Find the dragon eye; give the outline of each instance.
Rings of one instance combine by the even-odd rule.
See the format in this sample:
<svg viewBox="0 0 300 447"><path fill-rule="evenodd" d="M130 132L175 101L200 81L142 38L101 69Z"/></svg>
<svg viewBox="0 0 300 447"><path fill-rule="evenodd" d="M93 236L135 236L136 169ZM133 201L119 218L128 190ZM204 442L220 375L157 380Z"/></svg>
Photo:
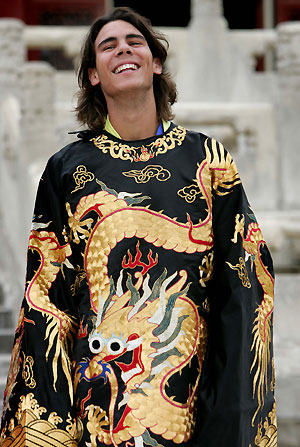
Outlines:
<svg viewBox="0 0 300 447"><path fill-rule="evenodd" d="M110 354L115 355L120 354L124 349L124 344L122 340L118 338L112 338L108 341L107 345L107 349Z"/></svg>
<svg viewBox="0 0 300 447"><path fill-rule="evenodd" d="M101 335L93 335L89 341L89 347L92 353L95 354L96 354L102 351L105 345L105 342Z"/></svg>

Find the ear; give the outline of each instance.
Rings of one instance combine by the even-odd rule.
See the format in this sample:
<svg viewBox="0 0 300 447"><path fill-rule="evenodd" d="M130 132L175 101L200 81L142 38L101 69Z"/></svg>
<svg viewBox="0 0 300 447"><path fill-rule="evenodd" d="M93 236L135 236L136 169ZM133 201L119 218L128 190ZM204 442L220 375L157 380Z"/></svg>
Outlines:
<svg viewBox="0 0 300 447"><path fill-rule="evenodd" d="M88 70L88 74L90 82L92 86L96 86L96 85L100 84L100 80L98 75L97 70L96 68L89 68Z"/></svg>
<svg viewBox="0 0 300 447"><path fill-rule="evenodd" d="M153 73L156 74L160 75L162 72L162 65L160 59L156 57L156 58L153 59Z"/></svg>

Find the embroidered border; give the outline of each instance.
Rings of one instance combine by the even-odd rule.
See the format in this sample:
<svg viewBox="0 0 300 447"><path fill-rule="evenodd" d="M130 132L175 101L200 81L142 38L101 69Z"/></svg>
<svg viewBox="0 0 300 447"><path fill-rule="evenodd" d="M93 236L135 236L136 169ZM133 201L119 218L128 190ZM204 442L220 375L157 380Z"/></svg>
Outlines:
<svg viewBox="0 0 300 447"><path fill-rule="evenodd" d="M109 139L107 135L102 134L99 136L90 140L98 148L105 154L109 153L112 158L119 158L123 160L136 161L140 161L145 162L154 157L160 154L163 154L170 150L174 149L176 145L180 146L184 140L186 135L186 129L180 126L176 126L164 135L156 139L150 143L139 147L133 146Z"/></svg>

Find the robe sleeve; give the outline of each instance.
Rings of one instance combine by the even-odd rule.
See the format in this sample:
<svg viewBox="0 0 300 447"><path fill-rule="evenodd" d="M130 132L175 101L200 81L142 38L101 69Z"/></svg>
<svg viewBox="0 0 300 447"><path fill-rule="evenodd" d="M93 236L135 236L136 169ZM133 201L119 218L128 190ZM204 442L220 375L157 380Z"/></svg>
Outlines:
<svg viewBox="0 0 300 447"><path fill-rule="evenodd" d="M211 447L228 446L232 447L277 446L274 388L273 351L272 342L272 319L274 279L272 261L258 224L246 196L235 165L230 155L225 150L222 166L214 165L211 171L212 175L214 254L214 271L209 293L210 308L209 325L210 339L202 373L199 396L199 409L197 439L196 446ZM219 158L222 158L222 146L218 145Z"/></svg>
<svg viewBox="0 0 300 447"><path fill-rule="evenodd" d="M53 157L49 161L40 181L37 194L32 226L29 239L25 293L16 330L12 356L4 398L1 431L1 439L3 447L11 445L35 445L39 446L54 445L77 445L75 438L75 417L73 403L72 358L72 349L77 319L74 301L70 288L74 278L74 273L71 249L67 241L68 225L68 217L65 205L63 189L60 183L61 161L58 157Z"/></svg>

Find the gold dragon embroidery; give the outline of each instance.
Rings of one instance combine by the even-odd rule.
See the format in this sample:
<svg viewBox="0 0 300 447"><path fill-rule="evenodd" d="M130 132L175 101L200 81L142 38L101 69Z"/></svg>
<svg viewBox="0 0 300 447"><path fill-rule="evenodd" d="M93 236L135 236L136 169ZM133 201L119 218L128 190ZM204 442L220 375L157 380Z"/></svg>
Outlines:
<svg viewBox="0 0 300 447"><path fill-rule="evenodd" d="M210 280L211 280L213 272L213 259L214 255L213 252L212 252L207 255L205 255L202 261L202 265L199 266L199 270L200 278L199 282L202 287L206 287L206 283Z"/></svg>
<svg viewBox="0 0 300 447"><path fill-rule="evenodd" d="M117 297L114 297L111 279L108 275L108 260L111 250L125 238L134 238L143 239L154 246L177 252L195 253L210 250L213 244L212 225L212 188L220 195L229 194L234 186L240 181L231 158L225 151L223 146L212 140L212 146L210 150L207 139L205 143L206 157L197 167L196 180L202 199L206 201L207 216L195 223L187 213L187 222L180 222L150 208L134 205L123 195L105 189L81 198L72 214L70 203L66 203L69 220L70 233L64 232L66 244L61 247L54 233L50 232L32 230L29 249L36 251L40 256L41 264L26 289L26 299L29 306L42 314L48 322L45 338L48 342L46 356L49 361L52 352L53 383L54 389L57 381L57 368L59 359L68 382L71 400L73 395L72 380L67 350L75 332L75 323L70 316L60 310L49 301L48 292L60 271L62 265L71 254L70 241L76 243L85 242L84 269L90 293L91 308L98 317L95 336L107 332L112 330L111 322L120 323L120 318L135 323L142 331L146 321L158 333L147 341L148 353L143 361L148 362L150 370L153 366L156 351L160 346L151 343L164 343L158 336L162 321L151 320L155 307L158 311L159 301L166 310L162 300L147 298L148 302L135 301L139 290L143 289L142 299L147 295L149 287L141 272L135 274L137 281L124 293L119 283ZM186 410L161 391L162 405L162 413L158 423L151 420L151 412L145 410L145 406L129 407L124 417L131 424L128 429L124 423L117 433L113 433L112 424L113 412L116 401L114 394L116 379L112 370L108 373L112 391L112 398L106 421L110 427L104 436L114 444L128 438L131 433L138 437L146 434L139 434L141 425L138 421L142 418L154 433L165 434L166 439L173 439L180 443L191 433L194 421L189 416L186 420L187 434L174 426L167 430L165 424L168 408L174 411L193 413L195 387L191 391ZM189 345L178 345L179 352L184 355L184 363L179 362L181 355L175 355L170 358L172 373L186 365L192 359L185 353L192 352L199 362L199 369L205 350L206 329L203 321L191 321L199 316L197 310L187 296L188 285L183 289L186 279L186 274L183 270L178 284L167 289L168 282L164 283L162 296L171 298L173 291L179 304L177 317L182 317L182 330L193 333L193 337L183 338ZM163 153L180 143L166 133L163 145L155 148L155 154ZM99 406L88 411L89 422L97 420L103 427L103 413ZM127 386L131 391L130 402L136 402L145 397L142 393L134 392L135 382L129 377ZM136 336L129 338L125 336L126 324L123 333L118 336L134 350L139 348ZM112 148L109 144L103 152L110 150L110 154L116 158L122 158L122 154L133 156L119 147ZM104 371L100 363L91 360L91 372L100 374ZM158 373L152 381L160 380L152 389L160 389L160 383L164 383L167 387L168 373L163 381ZM141 373L139 384L144 383L145 390L151 395L151 382L149 390L145 377ZM183 141L185 133L177 127L178 137ZM96 213L97 221L92 229L93 218L86 216ZM148 398L149 408L153 406L152 400ZM185 314L193 318L183 318ZM89 368L84 375L89 376ZM80 379L77 372L77 384ZM102 360L104 354L99 354Z"/></svg>
<svg viewBox="0 0 300 447"><path fill-rule="evenodd" d="M34 309L42 314L47 319L47 329L45 335L45 340L48 340L48 347L46 353L46 359L48 360L50 352L54 347L55 351L52 357L53 381L54 390L56 387L58 360L61 359L62 368L68 381L70 397L72 401L73 395L73 387L72 383L70 361L67 353L68 349L68 343L72 343L73 340L72 335L75 331L75 323L73 319L64 312L58 309L50 300L48 295L48 291L55 280L61 268L62 263L66 261L67 257L71 255L71 250L68 244L61 246L56 236L53 232L39 231L32 230L30 236L28 249L37 252L40 256L41 262L38 269L28 285L25 294L26 300L30 309Z"/></svg>
<svg viewBox="0 0 300 447"><path fill-rule="evenodd" d="M26 323L35 325L35 322L29 319L24 316L24 309L22 306L19 316L17 326L15 333L15 340L12 352L6 387L4 392L4 396L2 414L4 416L7 409L10 408L9 404L9 400L13 392L13 390L16 384L16 381L21 365L20 357L22 341L24 333L24 324Z"/></svg>
<svg viewBox="0 0 300 447"><path fill-rule="evenodd" d="M205 321L198 314L196 306L187 296L189 285L186 285L187 274L184 270L179 272L180 278L174 285L167 287L176 278L177 272L168 278L166 270L155 283L153 289L149 287L149 273L144 279L141 272L136 276L137 280L134 285L130 276L127 282L128 289L124 292L122 288L122 271L116 288L111 288L110 296L99 301L97 320L94 331L89 336L90 349L94 356L79 363L75 376L75 388L82 380L93 381L99 378L109 383L111 390L111 397L109 408L89 407L88 417L91 440L95 445L95 436L100 443L117 445L132 438L144 437L147 427L151 431L177 443L185 442L191 437L195 423L195 412L196 392L199 381L207 343L207 330ZM189 390L184 403L166 392L174 375L179 374L197 358L197 376ZM125 392L120 397L118 381L112 363L116 364L121 370L121 376L126 386ZM132 353L132 360L130 364L118 360L125 352ZM114 422L115 407L124 410L117 426ZM155 413L148 410L154 406L158 409Z"/></svg>
<svg viewBox="0 0 300 447"><path fill-rule="evenodd" d="M217 195L223 196L231 193L233 187L241 183L238 172L237 168L230 154L226 152L224 146L220 143L213 139L211 141L211 151L209 150L208 143L208 138L204 144L206 152L206 161L212 174L212 186L215 191ZM200 187L201 192L203 192L203 188Z"/></svg>
<svg viewBox="0 0 300 447"><path fill-rule="evenodd" d="M260 254L260 250L265 244L262 234L257 222L253 222L248 225L246 236L244 236L245 219L243 215L237 214L235 222L235 230L233 239L233 243L237 243L238 234L242 239L243 246L245 250L253 259L257 277L263 290L263 300L257 307L256 311L257 315L254 321L253 330L253 341L251 350L254 350L255 354L250 373L255 370L253 382L253 397L257 392L258 407L253 417L252 424L260 408L264 406L264 389L268 389L268 380L267 373L270 360L271 327L271 323L273 308L274 284L274 280L267 268L263 263Z"/></svg>
<svg viewBox="0 0 300 447"><path fill-rule="evenodd" d="M249 278L246 266L245 261L241 256L239 259L239 263L235 265L233 265L229 262L225 262L228 264L230 268L237 271L238 272L238 276L241 281L243 286L247 288L251 288L251 284Z"/></svg>
<svg viewBox="0 0 300 447"><path fill-rule="evenodd" d="M125 237L133 237L142 238L156 246L171 250L190 253L197 252L202 252L212 247L211 224L210 218L194 225L188 215L188 223L181 223L162 214L144 207L134 206L128 206L127 201L105 191L101 191L95 194L82 198L78 204L74 214L70 216L69 225L76 241L80 242L77 235L78 231L82 233L89 231L82 228L89 219L81 222L81 216L85 216L90 209L97 212L100 218L94 228L86 245L84 261L89 285L92 309L97 313L99 289L106 298L109 293L109 280L107 273L108 256L111 250ZM68 212L70 209L67 203Z"/></svg>
<svg viewBox="0 0 300 447"><path fill-rule="evenodd" d="M157 247L161 247L167 250L190 253L207 251L213 244L211 220L212 212L212 202L211 175L213 179L213 187L219 195L228 194L239 181L236 168L229 154L225 152L223 146L212 139L212 150L209 149L207 140L205 143L206 157L198 167L196 174L196 179L203 198L207 203L207 217L194 224L188 214L186 223L172 219L162 213L153 211L146 207L128 205L125 199L119 198L117 194L111 193L105 190L82 198L79 202L73 215L69 203L66 203L69 219L69 227L76 243L80 242L78 234L89 238L85 250L84 265L90 289L91 304L94 311L97 312L97 306L99 290L106 298L109 293L109 280L107 274L107 266L109 254L116 244L125 238L135 237L141 238ZM99 214L99 219L90 235L89 226L92 221L91 217L83 220L90 210Z"/></svg>
<svg viewBox="0 0 300 447"><path fill-rule="evenodd" d="M265 419L264 423L259 424L258 430L255 439L255 447L277 447L277 431L276 408L276 404L275 402L271 411Z"/></svg>

